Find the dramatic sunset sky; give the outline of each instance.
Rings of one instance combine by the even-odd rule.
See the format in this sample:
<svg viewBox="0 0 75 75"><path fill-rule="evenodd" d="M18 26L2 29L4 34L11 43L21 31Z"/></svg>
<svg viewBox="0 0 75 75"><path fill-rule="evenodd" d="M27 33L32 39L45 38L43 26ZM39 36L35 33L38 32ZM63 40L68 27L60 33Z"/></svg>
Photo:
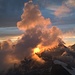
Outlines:
<svg viewBox="0 0 75 75"><path fill-rule="evenodd" d="M70 45L75 43L75 0L33 0L33 3L38 5L42 14L45 18L50 18L51 21L53 26L56 26L61 29L63 35L63 39L66 44L66 45ZM23 12L24 3L28 1L29 0L0 0L0 42L5 41L3 40L12 39L10 40L14 41L23 33L25 32L19 30L17 27L17 23L20 19L21 21L21 16Z"/></svg>

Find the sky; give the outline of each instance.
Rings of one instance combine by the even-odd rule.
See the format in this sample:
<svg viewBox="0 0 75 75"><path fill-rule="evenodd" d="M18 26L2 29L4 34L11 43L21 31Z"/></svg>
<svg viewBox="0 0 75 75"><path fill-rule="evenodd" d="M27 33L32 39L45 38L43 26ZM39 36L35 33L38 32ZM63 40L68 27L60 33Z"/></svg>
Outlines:
<svg viewBox="0 0 75 75"><path fill-rule="evenodd" d="M36 52L37 54L37 50L40 50L40 53L45 51L46 50L50 49L55 48L58 46L65 44L67 46L74 44L75 44L75 10L75 0L32 0L0 0L0 64L1 68L0 69L4 68L10 65L11 67L11 64L18 63L25 57L30 57L38 61L42 60L34 53ZM68 61L75 61L75 50L74 52L72 48L72 50L66 50L66 53L65 51L66 47L63 52L61 56L60 53L60 49L57 50L53 50L52 54L55 51L56 55L53 54L51 55L59 57L63 60L63 58ZM57 56L58 53L59 56ZM70 56L67 55L71 54L70 55ZM75 65L75 62L73 62L74 63ZM67 48L69 49L69 47ZM59 52L57 51L59 50ZM43 63L43 60L42 61Z"/></svg>
<svg viewBox="0 0 75 75"><path fill-rule="evenodd" d="M63 37L64 42L68 45L74 44L75 42L75 0L33 0L33 3L38 5L39 8L42 14L45 18L50 18L51 22L53 26L56 26L61 29ZM3 40L12 39L10 40L15 41L23 32L24 34L24 32L18 29L17 26L17 22L21 20L21 16L23 12L24 3L29 1L27 0L0 0L0 42L5 41Z"/></svg>

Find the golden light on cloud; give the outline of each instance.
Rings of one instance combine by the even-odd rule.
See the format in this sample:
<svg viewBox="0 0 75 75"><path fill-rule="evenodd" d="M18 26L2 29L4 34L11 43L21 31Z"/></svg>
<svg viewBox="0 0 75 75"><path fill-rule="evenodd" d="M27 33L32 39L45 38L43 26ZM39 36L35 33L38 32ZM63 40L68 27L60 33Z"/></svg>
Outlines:
<svg viewBox="0 0 75 75"><path fill-rule="evenodd" d="M32 57L33 59L41 63L42 63L46 62L41 58L40 58L35 54L33 54Z"/></svg>

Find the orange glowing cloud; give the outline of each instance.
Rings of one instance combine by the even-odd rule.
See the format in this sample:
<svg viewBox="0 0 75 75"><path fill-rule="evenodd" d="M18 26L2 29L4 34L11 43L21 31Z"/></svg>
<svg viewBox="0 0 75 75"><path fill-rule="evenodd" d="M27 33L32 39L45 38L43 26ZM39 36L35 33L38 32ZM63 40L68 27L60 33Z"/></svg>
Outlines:
<svg viewBox="0 0 75 75"><path fill-rule="evenodd" d="M40 10L39 9L37 5L35 5L30 1L27 3L25 3L25 6L23 10L24 11L22 15L21 14L21 18L22 20L17 23L17 27L21 30L25 30L33 28L38 25L43 25L44 26L52 24L51 23L50 19L49 18L45 19L42 15Z"/></svg>

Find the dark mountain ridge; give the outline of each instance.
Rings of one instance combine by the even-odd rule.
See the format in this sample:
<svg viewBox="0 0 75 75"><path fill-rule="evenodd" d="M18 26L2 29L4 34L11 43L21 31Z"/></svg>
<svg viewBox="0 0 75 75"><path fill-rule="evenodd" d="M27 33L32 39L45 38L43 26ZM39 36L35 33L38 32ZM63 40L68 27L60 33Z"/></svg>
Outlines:
<svg viewBox="0 0 75 75"><path fill-rule="evenodd" d="M61 55L66 51L68 53L69 52L70 54L70 52L69 48L62 44L59 44L58 46L52 49L52 52L49 48L49 50L46 50L40 54L38 53L35 54L44 60L46 62L42 64L35 60L30 57L26 58L25 58L22 60L21 61L19 64L14 64L14 66L8 69L8 70L5 74L1 73L0 75L74 75L75 73L74 69L71 65L66 63L61 60L60 61L57 57ZM71 73L74 72L74 74Z"/></svg>

